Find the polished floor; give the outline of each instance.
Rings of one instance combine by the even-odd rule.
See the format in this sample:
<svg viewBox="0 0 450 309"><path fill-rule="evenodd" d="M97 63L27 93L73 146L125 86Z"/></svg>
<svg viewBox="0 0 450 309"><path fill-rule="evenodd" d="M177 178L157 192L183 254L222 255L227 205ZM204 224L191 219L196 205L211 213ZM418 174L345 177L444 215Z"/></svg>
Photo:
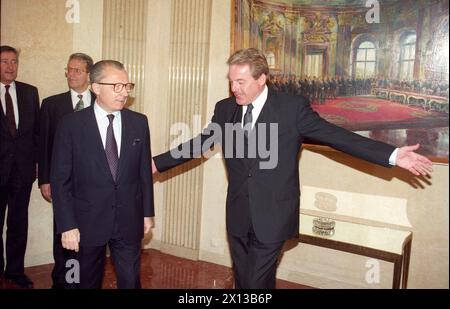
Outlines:
<svg viewBox="0 0 450 309"><path fill-rule="evenodd" d="M151 249L143 250L142 256L141 277L142 288L151 289L231 289L233 285L232 270L229 268L221 265L200 261L194 261L173 256ZM50 288L52 283L50 276L53 264L42 265L26 268L25 272L34 283L35 289L46 289ZM112 261L108 258L106 263L105 276L103 284L103 288L108 289L112 289L116 288L116 281ZM310 287L297 284L282 280L277 280L277 289L308 289ZM0 284L0 289L15 289L14 285L4 280Z"/></svg>

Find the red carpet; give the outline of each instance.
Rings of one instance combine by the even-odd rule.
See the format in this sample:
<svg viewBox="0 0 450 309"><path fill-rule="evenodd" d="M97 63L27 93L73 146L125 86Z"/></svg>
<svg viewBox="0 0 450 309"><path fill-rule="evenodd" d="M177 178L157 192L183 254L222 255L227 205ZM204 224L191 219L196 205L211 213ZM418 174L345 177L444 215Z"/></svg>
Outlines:
<svg viewBox="0 0 450 309"><path fill-rule="evenodd" d="M448 127L448 114L432 111L426 111L419 107L415 107L373 97L341 97L336 99L328 100L323 105L313 104L312 108L328 121L354 131L377 129L378 128L392 129L416 127Z"/></svg>

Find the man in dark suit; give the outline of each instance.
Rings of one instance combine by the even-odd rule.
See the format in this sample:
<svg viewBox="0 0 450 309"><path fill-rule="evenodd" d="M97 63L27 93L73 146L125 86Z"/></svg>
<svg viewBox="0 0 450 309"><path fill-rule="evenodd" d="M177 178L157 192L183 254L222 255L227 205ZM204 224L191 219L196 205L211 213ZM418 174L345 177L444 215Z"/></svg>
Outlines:
<svg viewBox="0 0 450 309"><path fill-rule="evenodd" d="M29 278L24 274L24 260L27 242L28 222L28 209L32 185L36 178L36 169L39 122L39 100L37 88L28 84L16 81L18 66L18 51L10 46L0 46L1 60L1 99L0 128L0 253L0 277L4 276L21 288L32 288L33 284ZM6 242L6 269L3 252L3 241L2 236L5 213L8 207Z"/></svg>
<svg viewBox="0 0 450 309"><path fill-rule="evenodd" d="M54 138L57 126L62 117L75 111L78 111L91 105L95 100L95 94L89 90L89 73L93 65L93 61L91 57L82 53L73 53L69 58L65 74L69 88L69 91L49 97L43 100L40 112L40 123L38 171L38 183L43 197L49 202L51 202L51 193L50 178L51 158ZM66 273L66 263L67 259L71 258L71 253L63 248L61 242L61 235L56 233L56 228L54 223L53 234L53 249L54 265L52 273L53 288L58 289L71 286L67 284L65 277Z"/></svg>
<svg viewBox="0 0 450 309"><path fill-rule="evenodd" d="M424 175L431 172L431 162L426 158L413 152L419 145L399 148L383 143L368 139L331 124L319 117L302 97L269 91L265 83L269 72L267 62L262 52L252 48L236 52L229 59L229 79L234 96L223 100L216 104L212 121L199 137L154 158L152 165L153 172L167 170L191 159L217 143L221 144L227 170L229 184L226 205L226 222L236 288L274 288L275 284L277 260L285 241L297 235L299 226L299 194L298 155L302 142L306 138L316 140L347 153L374 163L388 167L394 164L407 169L417 175Z"/></svg>
<svg viewBox="0 0 450 309"><path fill-rule="evenodd" d="M150 163L151 157L149 127L145 116L124 108L129 92L134 88L134 84L130 83L126 71L120 62L109 60L97 62L90 72L91 87L96 95L95 104L81 111L67 115L62 120L56 132L52 156L51 181L52 194L57 233L62 233L62 243L63 247L77 252L80 268L80 288L101 288L104 268L106 245L110 248L117 276L117 288L140 288L140 261L141 239L153 225L154 208L153 203L153 187Z"/></svg>

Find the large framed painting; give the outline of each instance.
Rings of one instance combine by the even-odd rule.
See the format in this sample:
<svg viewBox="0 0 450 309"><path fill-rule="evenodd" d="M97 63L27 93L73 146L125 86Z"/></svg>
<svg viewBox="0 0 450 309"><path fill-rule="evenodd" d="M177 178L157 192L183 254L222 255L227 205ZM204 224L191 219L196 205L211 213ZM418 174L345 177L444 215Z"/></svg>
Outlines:
<svg viewBox="0 0 450 309"><path fill-rule="evenodd" d="M438 162L448 163L449 147L449 0L329 0L325 1L307 0L233 0L232 17L232 50L250 47L255 47L264 51L270 67L269 85L272 89L303 96L309 99L312 108L329 121L365 136L400 146L421 143L419 152Z"/></svg>

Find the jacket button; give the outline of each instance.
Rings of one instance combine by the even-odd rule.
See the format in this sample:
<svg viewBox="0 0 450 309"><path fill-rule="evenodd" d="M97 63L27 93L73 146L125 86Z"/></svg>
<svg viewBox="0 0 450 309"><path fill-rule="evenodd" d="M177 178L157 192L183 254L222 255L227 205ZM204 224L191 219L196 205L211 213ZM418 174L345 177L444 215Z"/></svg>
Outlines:
<svg viewBox="0 0 450 309"><path fill-rule="evenodd" d="M253 176L252 175L250 172L248 175L249 178Z"/></svg>

